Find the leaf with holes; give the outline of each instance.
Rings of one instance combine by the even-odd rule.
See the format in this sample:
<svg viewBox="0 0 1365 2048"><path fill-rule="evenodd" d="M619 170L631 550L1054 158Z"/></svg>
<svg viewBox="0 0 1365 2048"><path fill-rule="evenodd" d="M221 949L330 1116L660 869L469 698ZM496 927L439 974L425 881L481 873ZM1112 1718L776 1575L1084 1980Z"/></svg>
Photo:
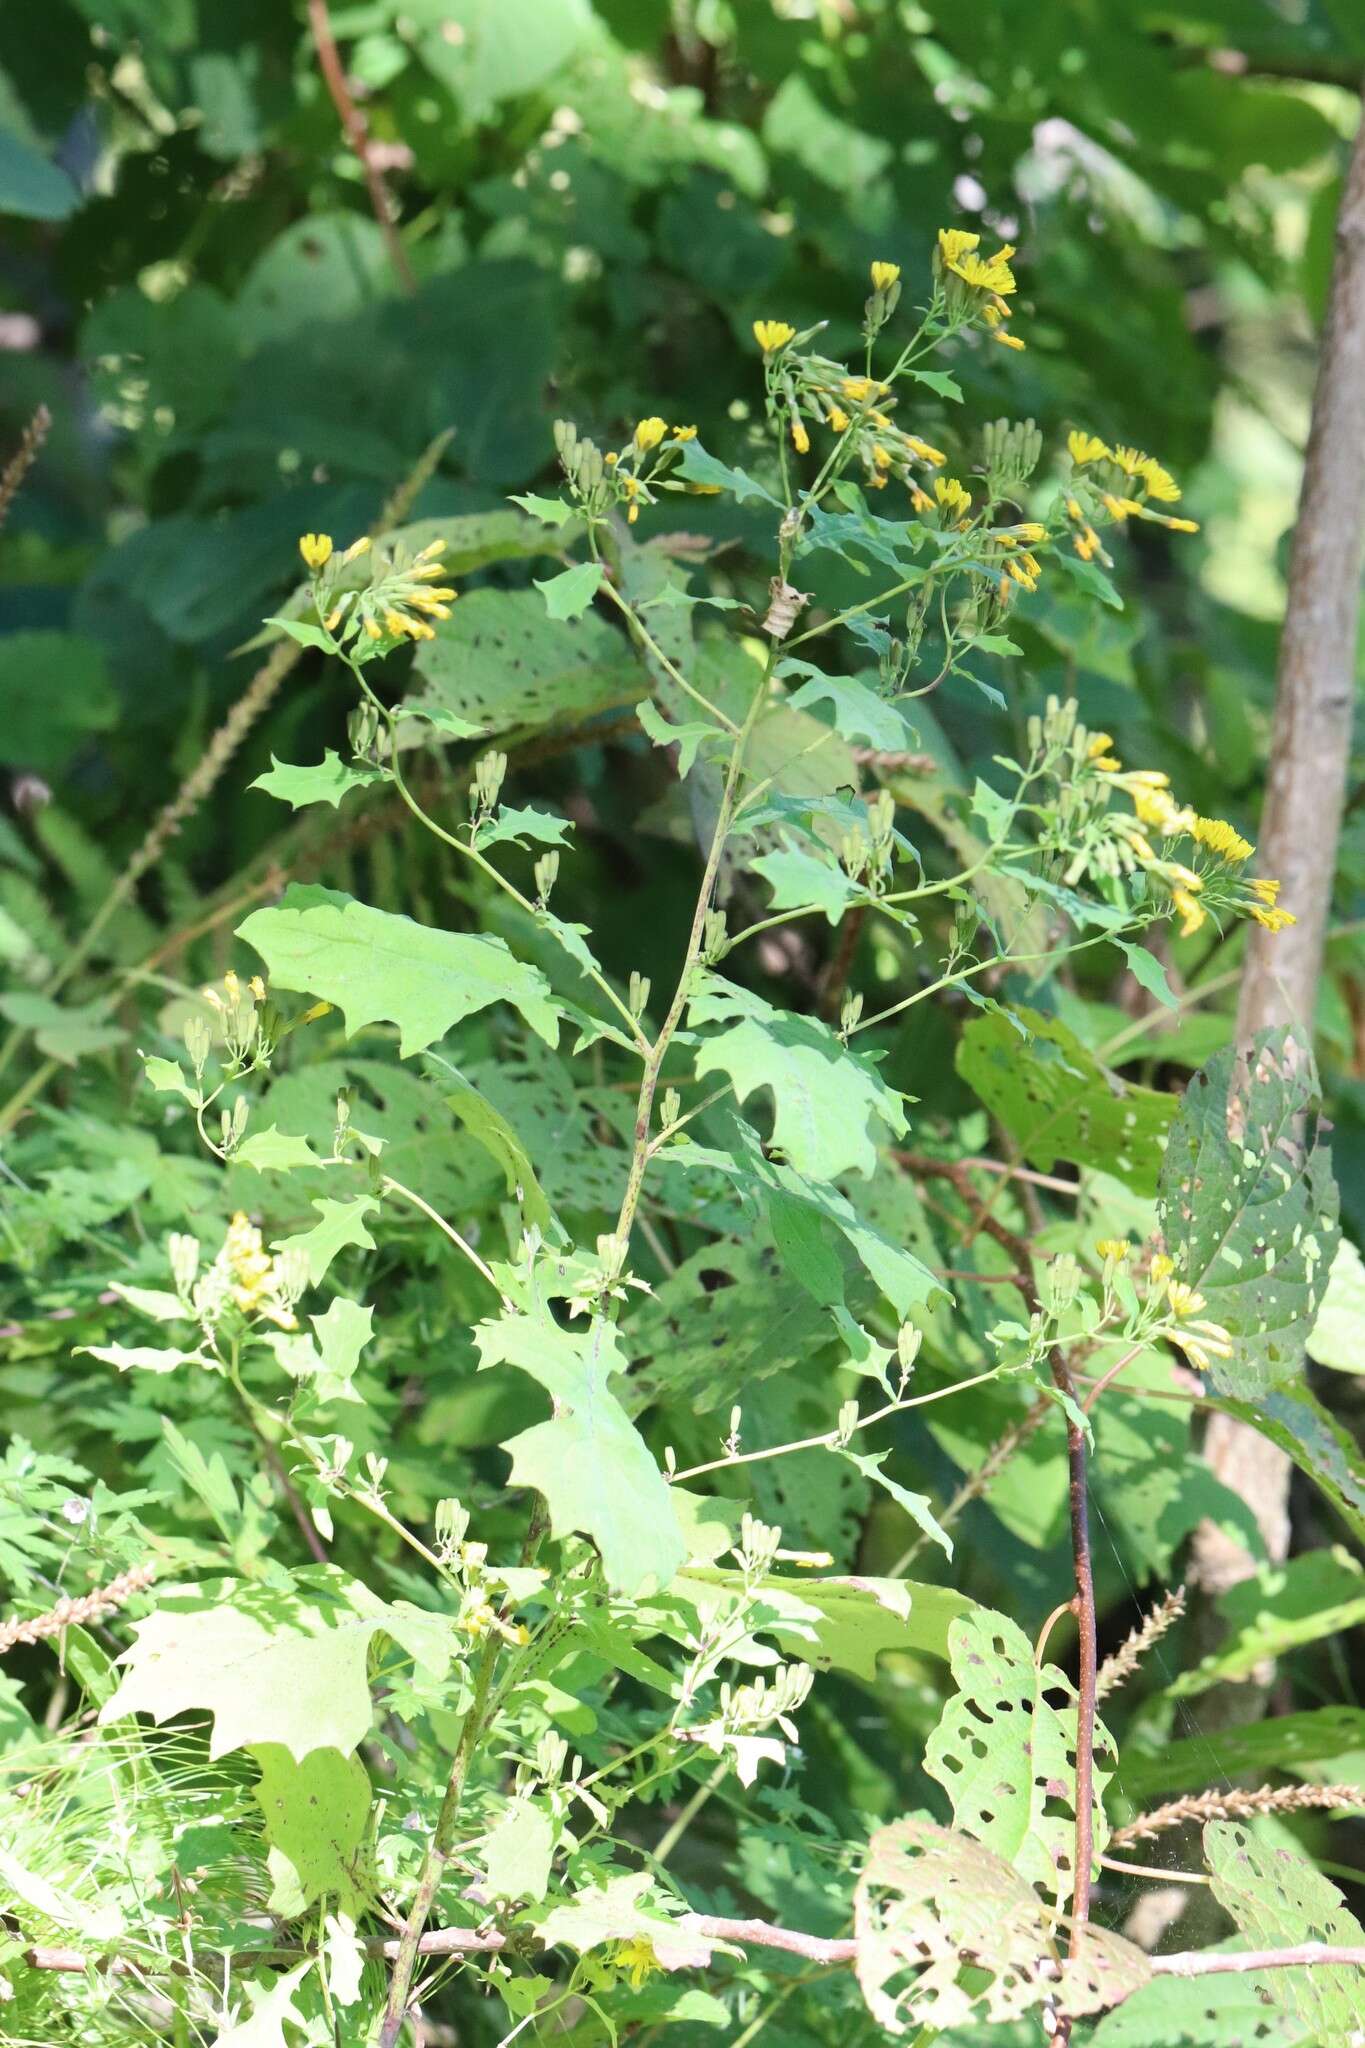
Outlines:
<svg viewBox="0 0 1365 2048"><path fill-rule="evenodd" d="M959 1073L1019 1145L1030 1164L1049 1172L1059 1160L1113 1174L1139 1194L1154 1194L1174 1105L1170 1096L1132 1085L1109 1072L1060 1020L1023 1007L1010 1012L998 1008L966 1024L955 1060Z"/></svg>
<svg viewBox="0 0 1365 2048"><path fill-rule="evenodd" d="M589 612L579 618L550 617L541 592L479 589L465 596L436 640L420 643L413 666L423 686L415 707L454 713L487 734L560 722L577 722L609 704L633 702L640 694L640 673L628 645L606 619Z"/></svg>
<svg viewBox="0 0 1365 2048"><path fill-rule="evenodd" d="M263 1814L273 1888L268 1910L287 1918L296 1917L317 1899L326 1896L339 1897L351 1912L361 1895L361 1855L371 1804L371 1783L363 1761L330 1748L315 1748L299 1760L279 1744L261 1744L252 1751L262 1773L254 1794Z"/></svg>
<svg viewBox="0 0 1365 2048"><path fill-rule="evenodd" d="M1312 2035L1296 2017L1267 2007L1258 1982L1248 1975L1229 1973L1192 1982L1173 1978L1156 1978L1102 2018L1090 2042L1090 2048L1215 2048L1310 2048Z"/></svg>
<svg viewBox="0 0 1365 2048"><path fill-rule="evenodd" d="M1150 1968L1144 1952L1105 1930L1088 1929L1063 1961L1057 1919L1014 1865L969 1835L911 1816L875 1832L855 1896L856 1973L863 1996L876 2022L893 2035L1017 2021L1053 1997L1071 2017L1083 2017L1129 1996L1149 1980Z"/></svg>
<svg viewBox="0 0 1365 2048"><path fill-rule="evenodd" d="M238 934L259 950L274 986L321 997L343 1011L350 1035L379 1020L397 1024L404 1058L441 1038L458 1022L498 1001L510 1002L539 1036L552 1045L557 1041L559 1013L546 980L537 968L516 959L502 940L485 935L433 929L324 887L292 884L278 907L257 910L238 929Z"/></svg>
<svg viewBox="0 0 1365 2048"><path fill-rule="evenodd" d="M511 1457L514 1483L535 1486L545 1498L555 1534L578 1531L597 1543L609 1582L618 1590L637 1594L649 1581L662 1590L684 1561L686 1546L664 1479L609 1383L629 1370L613 1325L599 1318L583 1331L565 1330L546 1313L505 1315L478 1325L474 1335L483 1368L509 1363L529 1375L548 1391L554 1408L550 1418L511 1438L503 1447Z"/></svg>
<svg viewBox="0 0 1365 2048"><path fill-rule="evenodd" d="M1337 1193L1327 1147L1318 1141L1319 1092L1311 1054L1290 1032L1261 1033L1245 1057L1230 1046L1190 1081L1159 1178L1158 1217L1179 1277L1205 1296L1207 1317L1231 1333L1234 1355L1211 1360L1211 1375L1218 1392L1251 1401L1301 1376L1304 1348L1323 1296L1339 1238Z"/></svg>
<svg viewBox="0 0 1365 2048"><path fill-rule="evenodd" d="M698 1078L719 1070L729 1075L741 1104L758 1089L770 1090L774 1100L773 1141L798 1173L815 1181L828 1181L847 1171L871 1176L877 1164L876 1136L887 1132L902 1137L907 1127L901 1098L883 1082L870 1062L844 1047L832 1031L815 1019L782 1013L750 991L710 975L701 978L688 1005L692 1025L721 1024L728 1028L703 1042L695 1059Z"/></svg>
<svg viewBox="0 0 1365 2048"><path fill-rule="evenodd" d="M1214 1894L1252 1948L1294 1947L1309 1941L1365 1948L1365 1930L1346 1907L1339 1890L1296 1850L1266 1842L1240 1822L1209 1822L1202 1838ZM1272 2003L1302 2019L1326 2048L1348 2048L1365 2006L1365 1967L1318 1967L1267 1971L1260 1980Z"/></svg>
<svg viewBox="0 0 1365 2048"><path fill-rule="evenodd" d="M1005 1858L1026 1881L1044 1886L1052 1897L1069 1897L1074 1881L1075 1817L1075 1688L1057 1666L1035 1664L1032 1646L1014 1621L982 1608L952 1623L948 1650L959 1693L949 1701L927 1746L924 1769L948 1790L956 1824ZM1096 1722L1094 1840L1097 1855L1108 1837L1100 1795L1113 1769L1113 1745L1102 1725Z"/></svg>

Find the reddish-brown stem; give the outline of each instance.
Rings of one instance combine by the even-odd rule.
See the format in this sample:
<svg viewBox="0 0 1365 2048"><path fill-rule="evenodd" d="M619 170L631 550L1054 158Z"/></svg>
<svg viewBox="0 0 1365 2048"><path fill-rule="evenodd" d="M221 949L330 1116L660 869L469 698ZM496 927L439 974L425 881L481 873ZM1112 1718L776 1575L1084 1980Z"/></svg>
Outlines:
<svg viewBox="0 0 1365 2048"><path fill-rule="evenodd" d="M384 239L394 272L404 292L411 293L416 290L416 281L396 226L396 218L389 191L372 151L367 123L351 96L331 24L327 0L308 0L309 22L323 77L348 143L361 164L373 212Z"/></svg>

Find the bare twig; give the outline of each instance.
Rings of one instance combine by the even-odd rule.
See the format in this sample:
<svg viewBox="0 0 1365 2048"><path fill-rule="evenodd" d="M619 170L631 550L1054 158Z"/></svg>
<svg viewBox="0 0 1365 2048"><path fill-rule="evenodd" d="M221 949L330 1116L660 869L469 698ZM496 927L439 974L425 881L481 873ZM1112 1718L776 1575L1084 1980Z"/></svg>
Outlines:
<svg viewBox="0 0 1365 2048"><path fill-rule="evenodd" d="M1149 1962L1152 1975L1190 1978L1220 1974L1251 1974L1283 1968L1341 1966L1365 1969L1365 1946L1334 1946L1317 1942L1307 1942L1294 1948L1226 1953L1214 1951L1197 1951L1150 1957Z"/></svg>
<svg viewBox="0 0 1365 2048"><path fill-rule="evenodd" d="M1120 1648L1107 1658L1097 1675L1096 1693L1097 1701L1122 1684L1138 1667L1144 1655L1175 1623L1184 1613L1186 1604L1185 1588L1181 1586L1166 1594L1161 1601L1130 1634Z"/></svg>
<svg viewBox="0 0 1365 2048"><path fill-rule="evenodd" d="M352 99L332 28L327 0L308 0L309 23L322 74L348 143L358 159L364 175L374 216L383 236L395 275L404 291L410 294L416 290L416 281L396 226L396 211L372 147L365 118Z"/></svg>
<svg viewBox="0 0 1365 2048"><path fill-rule="evenodd" d="M0 1656L18 1645L31 1645L59 1634L67 1628L100 1619L124 1605L129 1598L146 1589L155 1576L155 1563L146 1562L123 1572L105 1586L76 1597L64 1599L48 1612L29 1618L14 1618L0 1627Z"/></svg>
<svg viewBox="0 0 1365 2048"><path fill-rule="evenodd" d="M1142 1815L1110 1835L1110 1848L1115 1849L1191 1822L1238 1819L1262 1814L1310 1809L1332 1810L1365 1808L1365 1794L1356 1786L1304 1784L1280 1788L1235 1789L1207 1792L1178 1799Z"/></svg>

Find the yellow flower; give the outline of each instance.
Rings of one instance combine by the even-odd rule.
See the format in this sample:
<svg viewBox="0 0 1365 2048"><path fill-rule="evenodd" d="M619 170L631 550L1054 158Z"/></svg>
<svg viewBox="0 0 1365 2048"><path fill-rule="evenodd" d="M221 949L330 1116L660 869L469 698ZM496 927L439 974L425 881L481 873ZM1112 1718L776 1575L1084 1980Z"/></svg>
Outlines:
<svg viewBox="0 0 1365 2048"><path fill-rule="evenodd" d="M1191 1365L1198 1371L1207 1372L1214 1357L1229 1358L1234 1354L1230 1333L1222 1326L1209 1321L1199 1321L1187 1328L1167 1332L1168 1340L1184 1352Z"/></svg>
<svg viewBox="0 0 1365 2048"><path fill-rule="evenodd" d="M375 641L382 639L383 635L383 630L377 621L371 617L367 617L364 622L364 629L368 638Z"/></svg>
<svg viewBox="0 0 1365 2048"><path fill-rule="evenodd" d="M938 234L938 245L941 258L945 266L954 269L963 256L979 247L980 234L958 229L939 229Z"/></svg>
<svg viewBox="0 0 1365 2048"><path fill-rule="evenodd" d="M809 452L810 444L809 434L806 427L801 419L793 416L791 423L791 435L794 446L799 454L805 454Z"/></svg>
<svg viewBox="0 0 1365 2048"><path fill-rule="evenodd" d="M830 410L828 417L828 423L835 432L842 433L846 431L850 423L848 414L835 404Z"/></svg>
<svg viewBox="0 0 1365 2048"><path fill-rule="evenodd" d="M1097 771L1110 775L1117 774L1122 771L1121 757L1102 754L1094 758L1093 764Z"/></svg>
<svg viewBox="0 0 1365 2048"><path fill-rule="evenodd" d="M764 354L773 353L783 348L794 338L795 329L786 322L769 320L756 320L753 324L753 334Z"/></svg>
<svg viewBox="0 0 1365 2048"><path fill-rule="evenodd" d="M660 1971L662 1967L658 1960L651 1942L645 1937L638 1936L615 1944L612 1960L628 1981L632 1989L638 1990L649 1976Z"/></svg>
<svg viewBox="0 0 1365 2048"><path fill-rule="evenodd" d="M1022 587L1031 592L1037 590L1039 574L1039 566L1029 553L1012 557L1006 563L1007 574Z"/></svg>
<svg viewBox="0 0 1365 2048"><path fill-rule="evenodd" d="M307 533L299 538L299 552L304 562L311 570L320 571L330 559L333 551L333 540L328 534Z"/></svg>
<svg viewBox="0 0 1365 2048"><path fill-rule="evenodd" d="M920 514L933 510L933 501L913 480L910 484L910 495L913 509Z"/></svg>
<svg viewBox="0 0 1365 2048"><path fill-rule="evenodd" d="M991 339L1015 351L1023 351L1027 348L1023 339L1009 332L1002 326L993 327Z"/></svg>
<svg viewBox="0 0 1365 2048"><path fill-rule="evenodd" d="M1012 293L1018 288L1007 258L1015 252L1008 244L990 258L986 260L975 254L966 254L960 260L948 264L948 268L965 283L976 289L1001 294Z"/></svg>
<svg viewBox="0 0 1365 2048"><path fill-rule="evenodd" d="M1147 788L1138 787L1129 791L1137 817L1143 824L1157 829L1167 836L1192 831L1195 820L1193 812L1187 807L1178 805L1165 787Z"/></svg>
<svg viewBox="0 0 1365 2048"><path fill-rule="evenodd" d="M342 557L343 564L348 563L362 556L370 549L371 541L370 536L366 535L358 539L349 546Z"/></svg>
<svg viewBox="0 0 1365 2048"><path fill-rule="evenodd" d="M1149 496L1161 502L1174 502L1180 499L1182 492L1169 472L1154 457L1146 456L1141 460L1135 472L1146 484Z"/></svg>
<svg viewBox="0 0 1365 2048"><path fill-rule="evenodd" d="M970 494L958 479L939 477L935 479L935 495L940 506L948 516L960 515L965 516L970 510L972 500Z"/></svg>
<svg viewBox="0 0 1365 2048"><path fill-rule="evenodd" d="M639 453L646 453L658 445L663 439L667 431L666 421L657 416L651 416L638 422L634 431L634 444Z"/></svg>
<svg viewBox="0 0 1365 2048"><path fill-rule="evenodd" d="M1198 522L1185 518L1168 518L1162 521L1171 531L1187 533L1197 533L1200 529Z"/></svg>
<svg viewBox="0 0 1365 2048"><path fill-rule="evenodd" d="M1076 467L1082 467L1108 456L1109 452L1108 446L1096 435L1073 429L1067 436L1067 448ZM1073 517L1081 516L1078 507Z"/></svg>
<svg viewBox="0 0 1365 2048"><path fill-rule="evenodd" d="M936 467L941 467L946 464L947 457L944 453L914 434L906 434L904 437L906 444L914 455Z"/></svg>
<svg viewBox="0 0 1365 2048"><path fill-rule="evenodd" d="M1281 880L1269 878L1254 878L1250 885L1254 895L1262 904L1274 908L1282 885Z"/></svg>
<svg viewBox="0 0 1365 2048"><path fill-rule="evenodd" d="M1181 1319L1187 1319L1198 1314L1206 1305L1205 1298L1187 1283L1177 1280L1171 1280L1167 1297L1172 1312Z"/></svg>
<svg viewBox="0 0 1365 2048"><path fill-rule="evenodd" d="M1131 1247L1128 1241L1111 1238L1104 1238L1096 1242L1095 1248L1100 1257L1106 1260L1122 1261L1130 1255Z"/></svg>
<svg viewBox="0 0 1365 2048"><path fill-rule="evenodd" d="M1255 904L1251 909L1251 916L1264 928L1272 934L1276 934L1283 929L1297 923L1296 917L1286 910L1278 908L1263 908Z"/></svg>
<svg viewBox="0 0 1365 2048"><path fill-rule="evenodd" d="M1237 832L1227 821L1196 816L1193 828L1193 838L1232 863L1242 863L1254 853L1254 846Z"/></svg>
<svg viewBox="0 0 1365 2048"><path fill-rule="evenodd" d="M880 393L882 386L866 376L852 376L844 379L841 386L843 395L855 402L864 402L876 393Z"/></svg>
<svg viewBox="0 0 1365 2048"><path fill-rule="evenodd" d="M884 293L899 280L901 274L899 265L885 261L873 261L870 267L871 280L876 291Z"/></svg>
<svg viewBox="0 0 1365 2048"><path fill-rule="evenodd" d="M248 986L251 994L257 1002L264 1002L266 998L266 987L262 977L256 975L251 977Z"/></svg>
<svg viewBox="0 0 1365 2048"><path fill-rule="evenodd" d="M1167 1253L1158 1253L1152 1258L1150 1275L1153 1286L1160 1286L1171 1277L1175 1269L1175 1261Z"/></svg>
<svg viewBox="0 0 1365 2048"><path fill-rule="evenodd" d="M892 464L892 455L882 444L878 443L873 445L872 454L874 463L879 470L889 470Z"/></svg>
<svg viewBox="0 0 1365 2048"><path fill-rule="evenodd" d="M1092 761L1107 754L1113 743L1112 735L1106 732L1096 732L1090 736L1087 747L1087 755Z"/></svg>
<svg viewBox="0 0 1365 2048"><path fill-rule="evenodd" d="M1194 934L1206 920L1206 912L1195 896L1188 890L1182 887L1176 887L1172 895L1173 909L1181 916L1180 935L1185 938Z"/></svg>
<svg viewBox="0 0 1365 2048"><path fill-rule="evenodd" d="M1047 529L1041 522L1029 521L1014 525L1010 530L1013 535L1031 545L1041 543L1047 539Z"/></svg>
<svg viewBox="0 0 1365 2048"><path fill-rule="evenodd" d="M672 438L678 442L689 442L696 438L698 430L695 425L679 425L672 428Z"/></svg>

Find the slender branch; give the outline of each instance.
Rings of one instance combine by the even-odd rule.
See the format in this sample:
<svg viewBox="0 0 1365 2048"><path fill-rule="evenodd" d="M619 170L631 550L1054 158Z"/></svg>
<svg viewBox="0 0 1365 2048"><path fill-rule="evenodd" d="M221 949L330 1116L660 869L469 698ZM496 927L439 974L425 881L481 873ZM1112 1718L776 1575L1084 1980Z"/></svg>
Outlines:
<svg viewBox="0 0 1365 2048"><path fill-rule="evenodd" d="M330 21L327 0L308 0L309 23L322 75L347 140L361 166L375 219L381 231L394 272L403 290L410 295L416 290L416 280L396 226L396 211L373 151L365 118L351 96Z"/></svg>
<svg viewBox="0 0 1365 2048"><path fill-rule="evenodd" d="M776 1447L728 1455L670 1475L672 1482L677 1483L714 1471L767 1460L806 1450L833 1447L847 1440L838 1428L800 1440L792 1441ZM894 1415L940 1401L997 1378L999 1370L993 1369L922 1395L893 1401L858 1420L849 1435L866 1429ZM1013 1276L986 1276L1008 1279Z"/></svg>
<svg viewBox="0 0 1365 2048"><path fill-rule="evenodd" d="M1335 1946L1318 1942L1308 1942L1293 1948L1225 1953L1214 1951L1198 1951L1150 1957L1152 1975L1191 1978L1221 1974L1243 1975L1284 1968L1327 1966L1341 1966L1365 1969L1365 1946Z"/></svg>

